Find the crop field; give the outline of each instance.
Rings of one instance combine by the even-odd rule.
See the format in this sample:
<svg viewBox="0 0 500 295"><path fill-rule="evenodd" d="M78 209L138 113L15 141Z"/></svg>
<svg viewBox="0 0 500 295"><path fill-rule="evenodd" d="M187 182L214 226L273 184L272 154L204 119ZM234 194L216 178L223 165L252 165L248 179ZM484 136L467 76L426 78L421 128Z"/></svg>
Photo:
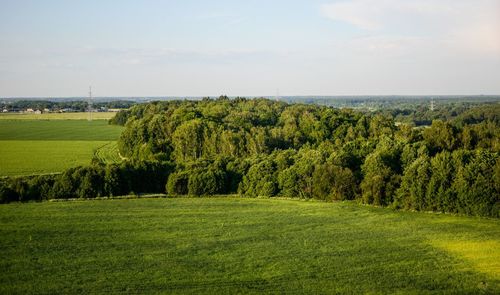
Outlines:
<svg viewBox="0 0 500 295"><path fill-rule="evenodd" d="M110 125L104 120L89 121L83 120L0 120L0 176L7 176L41 174L59 172L70 167L89 164L94 155L108 163L120 161L116 142L123 128L120 126ZM105 149L100 152L100 148Z"/></svg>
<svg viewBox="0 0 500 295"><path fill-rule="evenodd" d="M311 294L334 293L475 293L500 293L500 220L411 212L401 212L349 203L331 203L265 199L219 198L181 198L29 203L25 204L15 203L0 206L0 293L175 293L205 293L226 294L249 293L307 293Z"/></svg>
<svg viewBox="0 0 500 295"><path fill-rule="evenodd" d="M85 120L89 119L89 114L84 112L76 112L72 113L45 113L39 114L17 113L0 113L0 120L4 119L7 120ZM113 112L96 112L92 114L92 120L107 120L112 118L117 113Z"/></svg>

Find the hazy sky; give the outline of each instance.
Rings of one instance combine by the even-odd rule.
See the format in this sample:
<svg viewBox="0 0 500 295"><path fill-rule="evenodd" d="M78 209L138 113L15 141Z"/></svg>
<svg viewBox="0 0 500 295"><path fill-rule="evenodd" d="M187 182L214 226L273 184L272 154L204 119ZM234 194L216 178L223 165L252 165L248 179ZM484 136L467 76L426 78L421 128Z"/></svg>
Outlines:
<svg viewBox="0 0 500 295"><path fill-rule="evenodd" d="M280 95L434 94L500 94L500 0L383 0L223 1L168 0L160 1L87 0L83 1L0 0L0 97L21 96L85 96L91 83L96 96L213 96L221 94L250 96L275 94L278 88Z"/></svg>

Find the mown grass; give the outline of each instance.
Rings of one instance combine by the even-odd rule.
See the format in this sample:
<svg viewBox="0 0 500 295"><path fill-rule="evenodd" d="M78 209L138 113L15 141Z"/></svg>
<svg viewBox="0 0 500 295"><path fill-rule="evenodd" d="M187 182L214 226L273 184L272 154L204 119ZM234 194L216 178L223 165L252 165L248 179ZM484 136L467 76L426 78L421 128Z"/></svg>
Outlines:
<svg viewBox="0 0 500 295"><path fill-rule="evenodd" d="M44 113L40 114L18 113L0 113L0 120L4 119L9 120L88 120L90 115L86 112L76 112L74 113ZM97 112L92 114L92 120L108 120L114 117L117 114L114 112Z"/></svg>
<svg viewBox="0 0 500 295"><path fill-rule="evenodd" d="M499 293L500 225L498 220L409 212L396 212L388 209L361 206L351 203L329 203L263 199L213 198L192 199L147 199L17 204L0 205L0 293L213 293L218 294L255 293L411 293L415 294L436 293Z"/></svg>
<svg viewBox="0 0 500 295"><path fill-rule="evenodd" d="M85 140L94 141L116 141L124 127L114 125L110 125L104 120L95 121L75 120L46 120L0 120L0 140L77 140L81 141Z"/></svg>
<svg viewBox="0 0 500 295"><path fill-rule="evenodd" d="M68 168L83 165L89 165L94 154L98 149L112 143L107 141L54 141L56 140L42 141L13 140L3 141L0 140L0 153L1 157L0 168L0 176L13 176L43 174L60 172Z"/></svg>
<svg viewBox="0 0 500 295"><path fill-rule="evenodd" d="M94 156L102 162L105 163L118 163L123 160L120 156L120 155L117 142L108 142L108 143L98 148L95 152Z"/></svg>
<svg viewBox="0 0 500 295"><path fill-rule="evenodd" d="M68 168L80 165L89 165L94 154L101 158L107 163L120 162L116 141L124 127L112 125L103 120L98 121L72 120L0 120L0 176L10 176L40 174L60 172ZM100 147L105 150L100 152Z"/></svg>

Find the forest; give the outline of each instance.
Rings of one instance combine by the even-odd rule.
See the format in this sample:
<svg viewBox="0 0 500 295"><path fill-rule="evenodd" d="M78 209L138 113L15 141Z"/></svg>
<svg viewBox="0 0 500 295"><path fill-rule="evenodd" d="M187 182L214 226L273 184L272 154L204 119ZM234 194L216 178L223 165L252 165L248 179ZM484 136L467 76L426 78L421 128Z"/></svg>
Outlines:
<svg viewBox="0 0 500 295"><path fill-rule="evenodd" d="M432 118L429 126L419 126L412 120L401 120L401 113L381 112L365 112L308 104L292 104L260 98L250 99L221 97L214 99L167 101L138 104L119 112L109 123L126 126L118 143L121 155L128 160L118 164L104 164L96 158L90 166L72 168L56 175L5 178L0 180L0 202L73 198L87 198L147 193L165 193L169 196L201 196L219 194L237 194L250 197L281 197L326 200L353 200L365 204L411 210L447 212L479 216L500 217L500 104L494 103L465 108L452 114L442 110L436 112L438 119L427 113L406 113L415 117Z"/></svg>

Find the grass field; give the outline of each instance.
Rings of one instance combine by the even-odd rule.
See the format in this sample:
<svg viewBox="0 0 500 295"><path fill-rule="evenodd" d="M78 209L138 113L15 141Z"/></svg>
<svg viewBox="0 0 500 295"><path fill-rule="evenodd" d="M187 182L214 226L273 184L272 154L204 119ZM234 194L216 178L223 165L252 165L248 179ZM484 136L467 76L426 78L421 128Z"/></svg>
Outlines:
<svg viewBox="0 0 500 295"><path fill-rule="evenodd" d="M389 209L360 206L352 203L330 203L261 199L200 198L196 199L149 199L11 204L0 206L0 293L205 293L226 294L249 293L408 293L418 294L433 293L500 293L500 220L408 212L394 212Z"/></svg>
<svg viewBox="0 0 500 295"><path fill-rule="evenodd" d="M0 120L0 140L67 140L71 141L75 140L104 141L116 141L122 131L123 127L115 125L110 125L104 120L93 121L77 120Z"/></svg>
<svg viewBox="0 0 500 295"><path fill-rule="evenodd" d="M0 176L13 176L22 175L45 174L49 173L60 172L68 168L83 165L89 165L94 154L100 148L112 144L116 142L102 141L61 141L51 140L47 141L39 140L32 141L22 140L9 140L7 141L0 141L0 153L1 157L0 170ZM112 162L112 159L107 159L106 162Z"/></svg>
<svg viewBox="0 0 500 295"><path fill-rule="evenodd" d="M40 174L59 172L71 167L89 164L94 154L107 163L122 161L119 157L116 141L124 127L109 124L104 120L91 121L81 120L0 120L0 176L8 176Z"/></svg>
<svg viewBox="0 0 500 295"><path fill-rule="evenodd" d="M62 120L89 120L89 114L84 112L76 112L74 113L50 113L36 114L14 113L0 113L0 120L4 119L9 120ZM108 120L115 116L116 112L97 112L92 114L92 120Z"/></svg>
<svg viewBox="0 0 500 295"><path fill-rule="evenodd" d="M96 150L95 155L101 162L106 163L117 163L121 161L122 160L120 156L117 142L109 142L102 146L101 146Z"/></svg>

